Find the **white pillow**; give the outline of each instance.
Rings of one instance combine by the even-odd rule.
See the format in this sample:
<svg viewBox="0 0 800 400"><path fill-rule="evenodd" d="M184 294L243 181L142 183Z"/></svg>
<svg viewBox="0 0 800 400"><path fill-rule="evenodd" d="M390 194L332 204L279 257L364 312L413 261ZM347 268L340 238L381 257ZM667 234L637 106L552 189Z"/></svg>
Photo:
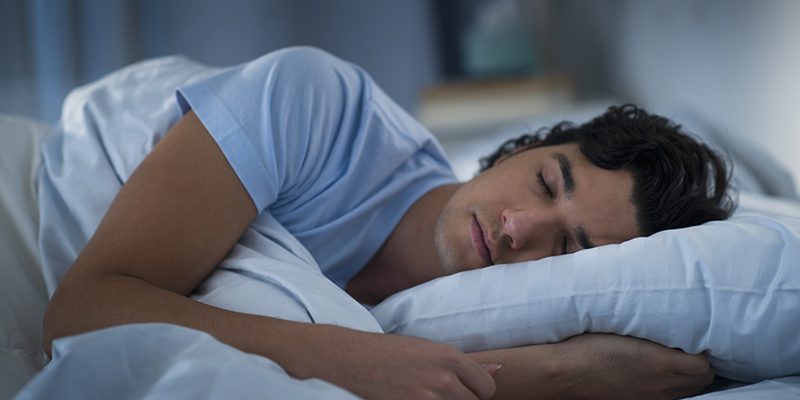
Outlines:
<svg viewBox="0 0 800 400"><path fill-rule="evenodd" d="M752 381L788 375L800 375L800 219L786 216L775 218L744 212L728 220L685 229L662 232L649 237L532 262L495 266L444 277L396 294L371 310L386 332L423 337L450 344L466 352L560 341L583 332L605 332L644 338L692 353L707 351L719 376L742 381Z"/></svg>
<svg viewBox="0 0 800 400"><path fill-rule="evenodd" d="M42 124L23 118L0 114L0 398L9 398L42 367L43 361L41 346L41 325L47 297L37 251L37 208L35 196L35 177L39 163L39 144L48 127Z"/></svg>

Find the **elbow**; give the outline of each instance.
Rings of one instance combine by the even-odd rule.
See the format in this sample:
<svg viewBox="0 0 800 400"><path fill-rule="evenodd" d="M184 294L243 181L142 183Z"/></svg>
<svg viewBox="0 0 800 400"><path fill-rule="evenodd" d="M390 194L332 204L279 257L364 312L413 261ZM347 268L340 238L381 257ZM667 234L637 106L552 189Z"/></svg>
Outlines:
<svg viewBox="0 0 800 400"><path fill-rule="evenodd" d="M42 343L44 352L46 353L48 357L52 357L51 350L52 341L64 335L59 333L63 331L61 315L63 312L55 295L47 306L44 315L42 329Z"/></svg>
<svg viewBox="0 0 800 400"><path fill-rule="evenodd" d="M125 298L120 293L124 292L125 284L113 284L117 275L75 274L68 274L59 286L46 307L42 324L42 346L47 356L52 356L52 342L57 339L108 327L130 321L125 318L119 318L119 309L125 302L119 298Z"/></svg>
<svg viewBox="0 0 800 400"><path fill-rule="evenodd" d="M80 301L80 293L75 297L75 290L70 290L70 287L62 282L61 286L58 288L45 309L42 325L42 342L43 348L48 357L52 357L51 350L52 342L58 338L78 333L79 326L76 325L81 316L72 311L86 308L77 303Z"/></svg>

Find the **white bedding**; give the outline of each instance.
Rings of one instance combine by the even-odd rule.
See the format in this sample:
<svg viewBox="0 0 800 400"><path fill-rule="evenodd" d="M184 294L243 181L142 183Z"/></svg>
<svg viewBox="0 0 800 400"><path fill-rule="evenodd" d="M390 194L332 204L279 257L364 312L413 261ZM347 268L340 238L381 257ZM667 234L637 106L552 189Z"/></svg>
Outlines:
<svg viewBox="0 0 800 400"><path fill-rule="evenodd" d="M199 331L167 324L131 324L56 340L53 345L53 359L40 375L31 381L17 398L22 399L50 399L55 392L62 399L137 399L258 398L266 394L268 398L285 399L352 399L357 397L345 390L318 379L298 380L285 373L281 367L267 358L245 353L217 341L211 336ZM261 227L261 236L249 229L216 271L191 296L201 302L230 310L303 322L332 324L372 332L382 332L381 327L368 311L325 277L304 247L274 219L270 217L268 225Z"/></svg>
<svg viewBox="0 0 800 400"><path fill-rule="evenodd" d="M301 243L274 218L267 218L268 222L260 227L257 234L251 226L220 265L205 282L197 288L192 298L205 303L229 310L302 322L331 324L371 332L383 332L381 327L369 311L323 275L319 267Z"/></svg>
<svg viewBox="0 0 800 400"><path fill-rule="evenodd" d="M42 367L44 361L41 350L41 322L47 299L47 294L39 266L36 242L36 225L37 211L33 178L39 161L38 148L41 139L47 129L45 125L26 119L0 114L0 398L9 398Z"/></svg>
<svg viewBox="0 0 800 400"><path fill-rule="evenodd" d="M694 354L706 353L718 376L746 382L800 374L800 204L785 204L794 208L791 216L771 217L744 211L729 219L680 230L665 231L649 237L531 262L497 266L444 277L398 293L371 310L387 333L425 337L470 352L535 344L554 343L585 332L607 332L643 338Z"/></svg>
<svg viewBox="0 0 800 400"><path fill-rule="evenodd" d="M291 377L278 365L267 358L245 353L224 344L203 332L168 324L138 324L120 326L54 341L54 360L19 393L16 399L106 400L141 399L254 399L258 398L291 399L357 399L350 393L319 379L299 380Z"/></svg>
<svg viewBox="0 0 800 400"><path fill-rule="evenodd" d="M229 397L268 393L283 398L349 398L349 393L319 381L297 381L287 376L273 363L261 357L245 354L222 344L199 332L162 324L124 326L62 339L55 343L56 353L53 361L19 394L19 398L51 398L55 392L62 398L97 398L120 397L128 388L135 398L192 398L224 393ZM282 237L281 228L274 226L277 241L260 243L248 242L247 235L236 249L238 259L224 266L195 294L195 298L222 307L298 320L331 323L372 331L381 330L370 314L333 285L320 281L312 285L307 284L317 274L306 253ZM41 366L40 337L40 323L46 298L37 259L30 257L31 249L35 249L35 207L30 173L35 165L34 151L20 152L20 143L0 134L0 160L18 160L16 165L1 170L0 195L4 212L15 216L12 223L3 221L3 238L12 237L22 244L11 246L2 255L10 268L3 268L0 280L3 304L1 320L3 331L0 365L0 397L9 397ZM771 380L737 389L752 388L752 392L783 396L795 396L800 387L796 379ZM278 273L252 256L265 251L277 261L271 265L293 265ZM1 132L13 130L20 135L19 121L2 120ZM22 347L25 356L2 357ZM37 144L41 129L33 136L29 141ZM123 96L125 88L116 88L115 93ZM723 393L714 393L717 399L727 398ZM27 171L21 180L16 171ZM229 381L238 383L235 388L225 384ZM765 197L764 204L772 204ZM257 375L263 379L249 379ZM294 274L283 274L291 269Z"/></svg>

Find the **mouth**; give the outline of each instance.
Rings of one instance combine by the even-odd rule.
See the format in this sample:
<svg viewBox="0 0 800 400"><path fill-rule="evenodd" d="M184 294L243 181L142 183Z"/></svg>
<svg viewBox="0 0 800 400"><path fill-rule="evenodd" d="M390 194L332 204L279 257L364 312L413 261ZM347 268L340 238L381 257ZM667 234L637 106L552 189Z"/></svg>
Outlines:
<svg viewBox="0 0 800 400"><path fill-rule="evenodd" d="M492 259L490 250L486 242L483 229L478 221L476 216L473 216L473 220L471 226L471 235L472 243L478 254L489 266L494 264Z"/></svg>

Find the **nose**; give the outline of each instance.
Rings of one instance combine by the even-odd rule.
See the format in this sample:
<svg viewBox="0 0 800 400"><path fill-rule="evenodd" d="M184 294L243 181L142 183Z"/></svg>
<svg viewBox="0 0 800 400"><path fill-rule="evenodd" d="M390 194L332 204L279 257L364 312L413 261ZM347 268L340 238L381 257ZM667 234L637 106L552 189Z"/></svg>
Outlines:
<svg viewBox="0 0 800 400"><path fill-rule="evenodd" d="M546 210L538 210L528 209L524 210L516 209L506 209L501 214L502 231L501 232L502 237L508 242L510 248L515 251L529 250L533 250L538 247L549 249L555 236L559 223L559 219L556 213Z"/></svg>

